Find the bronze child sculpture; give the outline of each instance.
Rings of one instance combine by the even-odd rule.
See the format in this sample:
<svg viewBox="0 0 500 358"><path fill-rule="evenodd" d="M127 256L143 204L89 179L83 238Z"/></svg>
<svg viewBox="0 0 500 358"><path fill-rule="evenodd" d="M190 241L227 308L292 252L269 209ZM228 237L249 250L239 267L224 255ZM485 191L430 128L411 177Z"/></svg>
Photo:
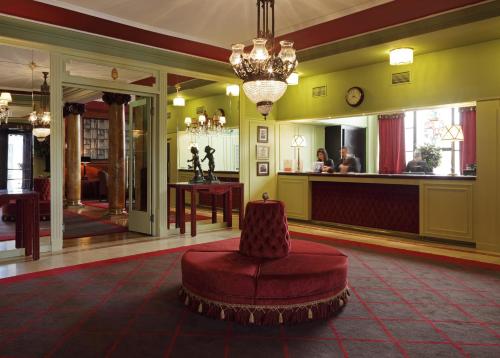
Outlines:
<svg viewBox="0 0 500 358"><path fill-rule="evenodd" d="M208 160L209 168L208 177L209 178L207 178L210 183L219 182L219 181L215 174L214 175L215 168L215 164L214 157L215 149L207 145L205 148L205 156L202 160L203 163L207 158Z"/></svg>
<svg viewBox="0 0 500 358"><path fill-rule="evenodd" d="M186 161L188 162L192 162L193 172L194 170L194 177L188 182L193 183L204 183L205 181L202 170L200 161L199 159L198 150L194 145L192 148L191 146L192 159Z"/></svg>

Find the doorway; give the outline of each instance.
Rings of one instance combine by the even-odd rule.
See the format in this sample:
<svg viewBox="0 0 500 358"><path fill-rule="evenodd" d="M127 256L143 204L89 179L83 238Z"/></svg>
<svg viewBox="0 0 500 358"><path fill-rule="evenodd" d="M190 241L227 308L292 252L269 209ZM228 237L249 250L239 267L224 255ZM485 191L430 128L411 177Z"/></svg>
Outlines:
<svg viewBox="0 0 500 358"><path fill-rule="evenodd" d="M95 242L124 240L152 234L151 165L151 126L154 97L135 94L112 93L100 88L63 87L63 97L67 110L64 117L65 129L64 151L65 157L65 207L63 213L64 230L63 239L90 238ZM64 247L71 245L65 239Z"/></svg>

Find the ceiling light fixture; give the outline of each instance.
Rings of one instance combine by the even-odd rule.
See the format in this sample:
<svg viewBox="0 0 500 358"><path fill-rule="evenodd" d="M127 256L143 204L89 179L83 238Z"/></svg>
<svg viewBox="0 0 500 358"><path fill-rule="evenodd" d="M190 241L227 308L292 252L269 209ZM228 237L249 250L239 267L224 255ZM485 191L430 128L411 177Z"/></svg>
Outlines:
<svg viewBox="0 0 500 358"><path fill-rule="evenodd" d="M299 74L297 72L293 72L286 80L288 85L298 85L299 81Z"/></svg>
<svg viewBox="0 0 500 358"><path fill-rule="evenodd" d="M235 97L239 96L239 85L227 85L226 88L226 95L229 96L233 96Z"/></svg>
<svg viewBox="0 0 500 358"><path fill-rule="evenodd" d="M34 71L37 66L33 59L29 66L32 72L32 111L29 116L29 120L33 127L32 132L39 142L44 141L50 134L50 126L51 116L49 107L50 103L50 88L47 82L49 72L42 72L43 74L44 80L40 88L40 95L39 110L36 110L34 98Z"/></svg>
<svg viewBox="0 0 500 358"><path fill-rule="evenodd" d="M398 48L390 51L390 65L404 65L413 63L413 56L414 50L411 48Z"/></svg>
<svg viewBox="0 0 500 358"><path fill-rule="evenodd" d="M192 135L217 135L226 133L225 127L226 122L225 111L220 107L210 119L205 111L199 115L197 119L194 119L190 117L185 117L184 123L186 126L186 131Z"/></svg>
<svg viewBox="0 0 500 358"><path fill-rule="evenodd" d="M2 120L3 120L7 125L9 116L10 116L9 103L12 102L12 97L10 93L8 92L2 92L0 95L0 124Z"/></svg>
<svg viewBox="0 0 500 358"><path fill-rule="evenodd" d="M176 106L181 106L181 107L185 106L185 99L180 95L179 91L181 87L180 84L176 84L175 86L177 93L176 97L173 100L173 105Z"/></svg>
<svg viewBox="0 0 500 358"><path fill-rule="evenodd" d="M257 110L265 117L269 114L274 103L282 97L286 90L287 86L286 80L294 71L298 63L296 59L296 54L291 41L280 41L280 51L276 55L275 40L275 20L274 8L275 0L257 0L257 38L253 39L253 47L250 53L245 53L243 44L236 44L232 46L232 53L229 59L235 73L239 78L243 80L243 88L245 93L250 100L257 105Z"/></svg>

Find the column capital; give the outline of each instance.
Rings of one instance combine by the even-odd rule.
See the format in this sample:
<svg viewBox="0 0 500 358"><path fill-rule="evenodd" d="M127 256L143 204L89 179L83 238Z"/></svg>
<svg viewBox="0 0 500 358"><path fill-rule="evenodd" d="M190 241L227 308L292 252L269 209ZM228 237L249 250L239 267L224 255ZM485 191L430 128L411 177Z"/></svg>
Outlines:
<svg viewBox="0 0 500 358"><path fill-rule="evenodd" d="M126 104L131 101L131 96L127 94L115 93L107 92L103 92L103 94L102 98L105 103L109 105L115 104L122 105Z"/></svg>
<svg viewBox="0 0 500 358"><path fill-rule="evenodd" d="M77 103L70 103L66 102L63 108L63 116L65 117L71 114L76 115L82 115L85 111L85 104Z"/></svg>

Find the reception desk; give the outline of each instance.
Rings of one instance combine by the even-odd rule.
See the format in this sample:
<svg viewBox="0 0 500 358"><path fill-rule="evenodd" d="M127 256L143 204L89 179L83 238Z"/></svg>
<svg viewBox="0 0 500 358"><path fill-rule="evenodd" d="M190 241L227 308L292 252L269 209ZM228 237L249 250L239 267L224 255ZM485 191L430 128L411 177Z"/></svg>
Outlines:
<svg viewBox="0 0 500 358"><path fill-rule="evenodd" d="M278 198L285 202L289 218L328 223L343 226L386 232L400 233L473 243L472 216L472 198L475 177L461 176L407 175L346 174L290 173L278 173Z"/></svg>

